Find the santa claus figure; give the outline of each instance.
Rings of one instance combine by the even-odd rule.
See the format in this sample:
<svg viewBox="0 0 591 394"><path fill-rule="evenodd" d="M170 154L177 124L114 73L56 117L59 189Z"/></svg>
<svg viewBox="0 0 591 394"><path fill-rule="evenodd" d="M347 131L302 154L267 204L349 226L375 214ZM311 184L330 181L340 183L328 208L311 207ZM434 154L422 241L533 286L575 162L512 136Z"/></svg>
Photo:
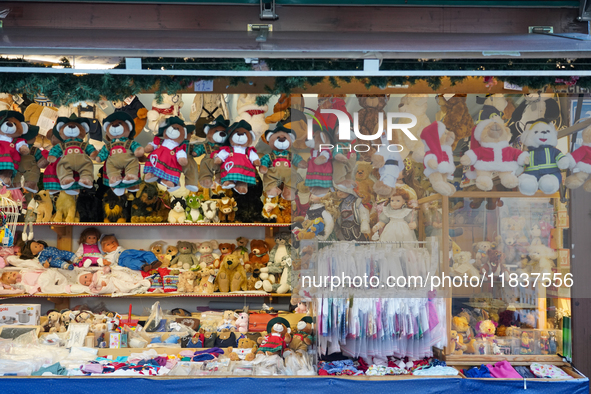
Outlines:
<svg viewBox="0 0 591 394"><path fill-rule="evenodd" d="M466 175L471 178L475 175L477 188L488 192L493 186L493 172L497 172L502 185L510 189L517 187L519 182L515 172L529 160L529 153L519 150L508 145L511 135L510 130L505 125L495 108L491 107L488 117L484 108L481 114L481 121L473 128L470 144L470 149L461 157L461 165L472 165L475 173L471 172Z"/></svg>
<svg viewBox="0 0 591 394"><path fill-rule="evenodd" d="M423 162L425 167L424 173L429 179L434 190L443 195L449 196L456 192L455 186L447 181L448 178L452 178L455 168L453 157L452 145L455 140L455 135L446 129L445 125L441 122L434 122L423 129L420 135L426 151Z"/></svg>

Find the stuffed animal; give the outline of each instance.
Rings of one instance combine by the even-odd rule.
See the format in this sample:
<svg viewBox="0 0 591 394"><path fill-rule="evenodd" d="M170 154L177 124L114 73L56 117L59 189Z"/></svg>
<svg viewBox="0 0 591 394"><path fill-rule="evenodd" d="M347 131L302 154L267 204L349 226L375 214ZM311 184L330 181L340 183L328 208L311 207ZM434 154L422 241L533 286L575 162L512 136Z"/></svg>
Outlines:
<svg viewBox="0 0 591 394"><path fill-rule="evenodd" d="M179 279L177 287L177 292L182 293L191 293L195 291L198 286L197 276L197 272L189 270L190 271L181 272L179 275Z"/></svg>
<svg viewBox="0 0 591 394"><path fill-rule="evenodd" d="M570 189L575 189L581 186L584 186L584 190L591 193L591 180L588 180L589 176L591 173L591 126L582 131L582 135L583 145L572 152L566 155L566 157L569 161L569 166L571 170L578 170L578 171L567 177L565 181L566 186Z"/></svg>
<svg viewBox="0 0 591 394"><path fill-rule="evenodd" d="M140 173L139 158L144 156L144 149L139 143L134 140L136 133L135 124L133 118L125 112L116 112L106 117L103 125L105 144L101 149L98 155L100 159L105 161L103 181L105 185L113 188L116 194L122 195L127 187L133 191L137 191L140 180Z"/></svg>
<svg viewBox="0 0 591 394"><path fill-rule="evenodd" d="M186 211L187 207L185 199L182 197L174 197L174 195L171 199L171 210L169 211L168 220L169 223L186 223Z"/></svg>
<svg viewBox="0 0 591 394"><path fill-rule="evenodd" d="M475 260L474 266L479 270L480 270L482 266L488 262L488 251L492 249L495 245L491 242L487 241L481 241L473 244L473 252Z"/></svg>
<svg viewBox="0 0 591 394"><path fill-rule="evenodd" d="M560 150L556 148L558 142L557 137L557 133L554 124L541 121L536 121L525 126L525 130L521 136L521 141L528 148L529 154L529 159L524 173L519 176L519 190L522 194L529 195L534 195L538 189L547 194L554 194L559 190L562 179L561 170L567 169L571 163L569 159Z"/></svg>
<svg viewBox="0 0 591 394"><path fill-rule="evenodd" d="M450 330L450 332L451 354L453 354L462 355L465 350L467 349L467 345L463 344L463 340L461 335L458 335L458 332L455 330Z"/></svg>
<svg viewBox="0 0 591 394"><path fill-rule="evenodd" d="M94 175L93 163L91 159L97 158L98 152L93 145L85 142L85 138L90 128L90 121L85 118L79 118L74 115L69 118L61 117L57 119L56 124L53 131L53 135L58 138L61 142L50 150L47 160L51 163L55 162L59 159L56 169L58 178L63 189L69 189L75 184L74 172L78 172L80 176L79 185L88 188L93 188ZM78 190L70 190L70 194L78 194Z"/></svg>
<svg viewBox="0 0 591 394"><path fill-rule="evenodd" d="M201 207L203 211L203 219L202 219L204 223L219 223L220 219L218 215L218 200L206 200L201 203Z"/></svg>
<svg viewBox="0 0 591 394"><path fill-rule="evenodd" d="M168 265L169 266L179 253L179 248L173 245L168 245L166 248L165 254L164 258Z"/></svg>
<svg viewBox="0 0 591 394"><path fill-rule="evenodd" d="M269 246L266 241L262 240L253 240L249 242L251 251L249 255L249 263L253 269L260 269L266 267L269 260Z"/></svg>
<svg viewBox="0 0 591 394"><path fill-rule="evenodd" d="M125 223L126 221L125 205L128 200L123 196L118 196L110 189L105 195L102 200L104 213L104 223Z"/></svg>
<svg viewBox="0 0 591 394"><path fill-rule="evenodd" d="M506 264L514 264L520 261L520 254L517 249L517 243L519 239L519 234L513 231L509 231L501 234L504 234L499 237L499 246L501 251L505 257Z"/></svg>
<svg viewBox="0 0 591 394"><path fill-rule="evenodd" d="M442 122L435 122L423 129L421 134L421 138L426 150L423 162L425 170L424 175L428 177L434 190L443 195L450 196L455 193L456 189L454 185L446 180L452 176L455 170L452 147L456 136L450 131L448 131Z"/></svg>
<svg viewBox="0 0 591 394"><path fill-rule="evenodd" d="M244 263L249 262L249 253L248 246L250 241L248 238L244 237L241 236L236 239L236 247L235 251L239 253L241 258Z"/></svg>
<svg viewBox="0 0 591 394"><path fill-rule="evenodd" d="M355 185L356 185L354 189L356 193L362 200L363 204L366 208L370 209L373 204L375 197L373 190L374 182L370 177L372 170L371 163L367 162L357 162L355 170Z"/></svg>
<svg viewBox="0 0 591 394"><path fill-rule="evenodd" d="M528 256L531 260L531 273L552 274L552 268L556 267L553 260L557 259L558 255L556 251L546 246L541 244L531 245L528 248Z"/></svg>
<svg viewBox="0 0 591 394"><path fill-rule="evenodd" d="M226 101L223 94L198 94L200 93L194 95L194 97L189 118L191 122L195 124L198 129L203 129L203 127L210 123L217 117L221 116L226 117L229 112Z"/></svg>
<svg viewBox="0 0 591 394"><path fill-rule="evenodd" d="M37 204L37 217L36 222L39 223L46 222L50 222L52 218L53 212L53 202L51 196L49 192L45 190L41 190L41 191L35 194L34 199Z"/></svg>
<svg viewBox="0 0 591 394"><path fill-rule="evenodd" d="M358 112L358 120L359 130L361 134L371 136L376 135L379 125L380 117L384 117L383 109L385 108L389 100L389 95L376 95L356 94L358 103L361 108ZM362 160L369 161L376 150L372 147L367 153L363 152L359 152ZM337 172L336 167L334 172ZM335 165L337 164L335 160Z"/></svg>
<svg viewBox="0 0 591 394"><path fill-rule="evenodd" d="M234 122L238 123L242 121L246 122L251 126L253 134L253 141L251 141L253 147L268 128L267 124L265 121L265 115L268 110L268 105L259 105L256 103L258 95L254 94L240 94L238 98L237 107L237 116L234 120Z"/></svg>
<svg viewBox="0 0 591 394"><path fill-rule="evenodd" d="M263 206L264 204L261 197L264 193L263 188L263 182L257 171L255 175L255 184L248 187L248 192L245 194L234 194L233 197L236 204L235 222L253 223L268 222L262 215Z"/></svg>
<svg viewBox="0 0 591 394"><path fill-rule="evenodd" d="M469 278L474 277L480 278L480 274L479 270L474 267L475 260L471 258L472 256L470 252L466 251L460 252L453 254L453 265L451 271L453 275L458 276L462 276L465 274L467 274Z"/></svg>
<svg viewBox="0 0 591 394"><path fill-rule="evenodd" d="M247 333L248 331L249 319L249 314L247 313L239 313L238 317L236 319L235 323L237 331L241 333Z"/></svg>
<svg viewBox="0 0 591 394"><path fill-rule="evenodd" d="M144 168L145 175L144 180L147 182L154 182L158 181L162 184L167 187L170 192L177 190L179 188L180 176L184 166L188 165L187 150L187 144L184 144L188 135L188 129L184 122L181 118L175 116L166 119L158 129L158 133L152 142L146 146L145 152L150 154Z"/></svg>
<svg viewBox="0 0 591 394"><path fill-rule="evenodd" d="M509 146L510 132L498 114L491 112L490 117L480 121L473 130L472 137L470 143L470 149L462 157L460 161L463 166L472 165L476 173L476 186L480 189L486 191L492 190L493 184L492 176L494 172L498 172L501 183L504 187L511 189L516 187L519 183L515 172L529 160L529 153Z"/></svg>
<svg viewBox="0 0 591 394"><path fill-rule="evenodd" d="M197 272L200 279L201 277L198 289L196 289L196 292L204 294L212 294L219 289L215 280L216 276L215 275L215 269L211 268L207 268Z"/></svg>
<svg viewBox="0 0 591 394"><path fill-rule="evenodd" d="M260 269L261 273L260 278L262 281L262 288L268 292L285 293L291 290L292 278L292 255L295 251L290 244L291 236L289 232L279 232L275 237L275 245L271 250L269 254L269 261L266 267ZM280 277L279 281L277 284L276 275Z"/></svg>
<svg viewBox="0 0 591 394"><path fill-rule="evenodd" d="M371 156L371 162L373 167L378 169L379 175L379 181L375 182L373 189L377 194L385 197L389 197L394 192L398 179L404 168L404 163L401 154L397 152L392 152L387 149L382 149ZM381 143L388 147L389 144L384 133L381 137Z"/></svg>
<svg viewBox="0 0 591 394"><path fill-rule="evenodd" d="M490 338L494 337L497 325L498 325L496 322L488 319L480 321L476 323L476 336L482 338Z"/></svg>
<svg viewBox="0 0 591 394"><path fill-rule="evenodd" d="M171 261L171 268L180 268L188 270L199 265L199 262L195 254L197 251L197 245L191 242L183 241L178 241L177 244L178 251L178 255Z"/></svg>
<svg viewBox="0 0 591 394"><path fill-rule="evenodd" d="M294 351L298 352L307 353L308 348L314 341L314 335L313 318L309 316L304 316L297 324L297 331L292 333L292 339L289 348Z"/></svg>
<svg viewBox="0 0 591 394"><path fill-rule="evenodd" d="M201 203L202 199L194 193L190 193L186 198L186 222L195 223L204 221L200 208L201 208Z"/></svg>
<svg viewBox="0 0 591 394"><path fill-rule="evenodd" d="M228 134L227 130L230 122L220 115L215 119L213 123L206 125L203 130L196 129L195 134L199 137L204 138L207 140L200 144L193 145L192 150L192 155L197 158L202 157L199 167L198 183L204 188L212 188L214 176L219 173L220 168L219 165L215 164L212 155L220 149L226 142L228 138Z"/></svg>
<svg viewBox="0 0 591 394"><path fill-rule="evenodd" d="M505 259L504 255L500 250L494 249L489 249L487 252L487 257L486 261L482 263L480 270L483 275L487 276L492 274L494 277L498 277L501 273L509 273L505 265Z"/></svg>
<svg viewBox="0 0 591 394"><path fill-rule="evenodd" d="M422 143L419 139L420 134L424 128L431 124L430 118L426 115L428 107L428 100L429 96L425 94L407 94L401 98L398 108L400 112L413 114L417 119L416 125L408 129L413 134L417 140L411 140L406 134L399 130L393 131L398 138L395 140L406 148L400 153L403 160L411 151L412 153L413 160L419 162L423 161L424 152Z"/></svg>
<svg viewBox="0 0 591 394"><path fill-rule="evenodd" d="M76 212L79 214L80 222L92 222L94 223L103 222L104 218L103 214L102 201L97 195L97 190L94 188L90 189L82 189L76 200Z"/></svg>
<svg viewBox="0 0 591 394"><path fill-rule="evenodd" d="M458 336L458 343L465 345L465 349L462 349L465 354L476 354L475 344L476 340L473 334L467 318L463 316L453 316L452 321L452 329L457 332Z"/></svg>
<svg viewBox="0 0 591 394"><path fill-rule="evenodd" d="M9 188L12 184L12 179L16 176L19 165L21 159L21 155L28 155L30 151L26 140L20 137L28 133L28 126L25 122L25 118L21 113L14 111L0 111L0 150L3 152L0 160L3 163L0 172L0 180Z"/></svg>
<svg viewBox="0 0 591 394"><path fill-rule="evenodd" d="M226 256L224 255L230 254L236 249L236 245L232 243L220 243L218 247L221 253L221 257Z"/></svg>
<svg viewBox="0 0 591 394"><path fill-rule="evenodd" d="M60 320L61 318L61 313L56 310L51 310L47 312L47 323L43 326L44 332L53 333L60 332L61 326Z"/></svg>
<svg viewBox="0 0 591 394"><path fill-rule="evenodd" d="M322 148L325 144L334 145L331 132L315 124L314 123L313 135L313 139L306 141L306 145L311 148L310 153L310 157L307 163L307 171L305 181L305 185L314 190L316 194L325 195L333 185L333 177L332 154L330 149Z"/></svg>
<svg viewBox="0 0 591 394"><path fill-rule="evenodd" d="M139 133L143 130L146 125L147 121L147 115L148 111L140 101L137 96L133 95L128 97L124 100L112 101L112 104L115 112L125 112L133 119L135 130Z"/></svg>
<svg viewBox="0 0 591 394"><path fill-rule="evenodd" d="M228 137L230 142L230 146L223 146L214 156L214 163L221 166L221 180L223 189L233 189L240 194L246 194L248 190L248 184L252 185L256 184L256 166L260 165L259 157L252 145L255 139L255 135L249 123L243 120L239 122L235 123L228 128Z"/></svg>
<svg viewBox="0 0 591 394"><path fill-rule="evenodd" d="M259 170L263 177L263 187L268 197L275 197L280 195L287 200L293 200L295 197L295 190L291 180L292 176L292 165L301 168L307 168L307 164L300 155L291 152L291 146L296 137L295 133L291 130L280 124L274 130L270 130L265 133L265 140L269 146L273 149L271 153L264 156L261 160ZM280 189L283 185L283 191Z"/></svg>
<svg viewBox="0 0 591 394"><path fill-rule="evenodd" d="M530 246L531 245L535 245L542 244L541 237L542 232L539 223L535 223L530 226L528 233Z"/></svg>
<svg viewBox="0 0 591 394"><path fill-rule="evenodd" d="M157 222L161 222L168 219L168 212L164 218L160 216L158 207L160 198L158 186L151 183L141 183L139 189L135 194L131 206L131 223Z"/></svg>
<svg viewBox="0 0 591 394"><path fill-rule="evenodd" d="M268 322L267 327L267 335L258 339L259 347L257 354L273 355L275 354L282 356L284 351L288 346L291 341L291 331L289 322L284 317L275 317Z"/></svg>
<svg viewBox="0 0 591 394"><path fill-rule="evenodd" d="M280 210L280 214L277 218L277 223L284 224L291 224L292 222L291 212L292 208L292 202L281 197L279 197L278 201L278 205Z"/></svg>
<svg viewBox="0 0 591 394"><path fill-rule="evenodd" d="M276 222L279 215L281 215L279 204L279 197L267 197L265 198L265 202L263 206L262 216L269 221Z"/></svg>
<svg viewBox="0 0 591 394"><path fill-rule="evenodd" d="M220 332L225 331L223 330L228 330L232 332L236 332L237 328L235 324L238 316L235 312L230 310L223 311L223 315L221 324L217 327L217 331Z"/></svg>
<svg viewBox="0 0 591 394"><path fill-rule="evenodd" d="M280 123L285 127L294 131L296 138L293 143L293 147L299 150L306 149L307 127L307 120L305 114L302 112L303 108L303 97L292 94L281 94L273 109L273 114L265 118L266 124Z"/></svg>
<svg viewBox="0 0 591 394"><path fill-rule="evenodd" d="M237 348L229 347L225 349L224 353L233 361L238 361L242 360L246 361L250 361L254 360L258 348L256 342L248 338L241 338L238 340L238 344Z"/></svg>
<svg viewBox="0 0 591 394"><path fill-rule="evenodd" d="M231 223L235 221L235 214L238 209L237 204L234 198L226 197L222 197L219 201L219 218L220 222L225 223Z"/></svg>
<svg viewBox="0 0 591 394"><path fill-rule="evenodd" d="M451 148L454 149L459 141L470 136L472 128L474 127L474 122L466 103L467 95L457 94L451 97L440 95L437 96L437 102L440 108L436 115L436 120L441 122L445 125L446 129L452 131L455 135L455 141Z"/></svg>
<svg viewBox="0 0 591 394"><path fill-rule="evenodd" d="M163 241L154 241L150 246L149 250L156 256L159 261L163 263L166 261L164 252L164 248L167 244ZM170 264L170 261L168 261L168 264Z"/></svg>
<svg viewBox="0 0 591 394"><path fill-rule="evenodd" d="M14 181L15 187L21 187L32 193L37 193L39 180L41 173L39 168L46 168L49 163L43 154L45 151L34 145L40 129L37 126L29 125L27 133L22 135L22 138L26 140L29 150L29 154L21 156L17 174Z"/></svg>
<svg viewBox="0 0 591 394"><path fill-rule="evenodd" d="M219 248L219 243L215 240L210 240L212 241L207 241L196 244L196 250L200 255L198 262L199 266L203 269L212 267L216 269L219 268L219 264L220 255L212 252Z"/></svg>
<svg viewBox="0 0 591 394"><path fill-rule="evenodd" d="M510 121L512 136L511 142L521 143L527 146L523 141L523 134L527 128L527 124L539 120L543 120L546 122L552 122L560 117L560 110L558 102L553 98L553 94L549 94L538 92L526 94L523 100L519 106L514 110Z"/></svg>
<svg viewBox="0 0 591 394"><path fill-rule="evenodd" d="M182 96L178 94L171 95L166 93L161 95L160 100L156 97L152 102L152 109L147 112L147 123L146 128L154 134L158 133L160 125L166 121L170 117L177 117L184 120L181 110L184 104L182 100Z"/></svg>
<svg viewBox="0 0 591 394"><path fill-rule="evenodd" d="M70 195L63 191L62 191L56 201L55 208L56 206L56 212L52 220L54 222L63 222L67 223L80 222L80 218L79 214L76 209L76 200L74 196Z"/></svg>
<svg viewBox="0 0 591 394"><path fill-rule="evenodd" d="M247 289L246 273L241 261L241 257L239 252L236 251L231 254L224 256L221 263L219 272L216 277L215 282L219 288L219 291L223 293L241 291L239 290L246 291Z"/></svg>

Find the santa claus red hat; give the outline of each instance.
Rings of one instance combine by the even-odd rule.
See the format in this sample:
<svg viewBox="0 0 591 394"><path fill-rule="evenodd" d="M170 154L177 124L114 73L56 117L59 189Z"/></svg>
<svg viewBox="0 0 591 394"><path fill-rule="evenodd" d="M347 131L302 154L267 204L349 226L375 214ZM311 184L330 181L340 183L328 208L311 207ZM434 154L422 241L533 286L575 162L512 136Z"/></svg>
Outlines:
<svg viewBox="0 0 591 394"><path fill-rule="evenodd" d="M446 129L445 125L441 121L436 121L424 128L420 136L422 141L426 148L425 150L429 153L435 155L439 162L446 159L446 158L441 148L440 137L445 133Z"/></svg>

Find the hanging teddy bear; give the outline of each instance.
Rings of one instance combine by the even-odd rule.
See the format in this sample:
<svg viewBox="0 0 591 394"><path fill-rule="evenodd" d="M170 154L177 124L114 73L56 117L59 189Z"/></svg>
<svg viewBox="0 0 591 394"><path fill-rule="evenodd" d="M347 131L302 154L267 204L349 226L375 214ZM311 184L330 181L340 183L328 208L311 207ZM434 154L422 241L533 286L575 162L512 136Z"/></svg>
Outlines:
<svg viewBox="0 0 591 394"><path fill-rule="evenodd" d="M591 192L591 180L588 180L589 176L591 173L591 126L582 131L582 135L583 145L565 156L569 159L569 166L571 170L578 170L578 171L567 177L565 183L569 189L575 189L583 185L585 191Z"/></svg>
<svg viewBox="0 0 591 394"><path fill-rule="evenodd" d="M6 186L10 186L15 175L16 175L22 155L29 155L29 148L25 140L20 137L28 132L28 126L25 122L23 115L15 111L0 111L0 150L2 154L0 169L0 179Z"/></svg>
<svg viewBox="0 0 591 394"><path fill-rule="evenodd" d="M525 171L519 177L519 189L522 194L529 195L534 195L538 189L547 194L554 194L559 190L562 180L561 170L567 169L571 162L556 146L558 142L557 138L557 134L554 124L543 121L536 121L525 126L525 130L521 136L521 141L528 148L529 154Z"/></svg>
<svg viewBox="0 0 591 394"><path fill-rule="evenodd" d="M511 119L509 123L512 135L511 142L518 146L521 144L527 146L523 140L522 134L527 129L527 124L539 120L543 120L546 122L552 122L556 120L560 117L560 108L558 102L553 98L553 94L547 94L540 92L536 92L525 95L524 99L521 103L513 112Z"/></svg>
<svg viewBox="0 0 591 394"><path fill-rule="evenodd" d="M170 192L177 190L179 188L180 176L182 172L182 167L188 164L186 145L182 143L187 139L187 132L188 128L180 117L170 117L165 119L164 123L160 127L158 133L154 140L146 146L145 152L150 154L144 168L145 182L154 182L158 181L162 184L167 187Z"/></svg>
<svg viewBox="0 0 591 394"><path fill-rule="evenodd" d="M306 140L306 144L310 149L310 157L307 163L307 171L305 181L305 186L308 186L315 193L322 196L326 194L329 189L333 187L333 177L332 155L331 150L324 145L333 145L331 132L322 127L314 123L313 140Z"/></svg>
<svg viewBox="0 0 591 394"><path fill-rule="evenodd" d="M246 194L248 191L248 185L256 185L256 166L260 166L260 160L255 148L252 146L256 137L249 123L241 119L239 122L235 123L228 128L228 137L230 142L230 146L223 146L217 153L211 154L214 159L214 163L221 166L221 180L223 189L229 189L233 188L238 194Z"/></svg>
<svg viewBox="0 0 591 394"><path fill-rule="evenodd" d="M202 130L196 129L195 134L198 137L207 139L202 143L193 145L192 150L192 156L196 158L202 157L199 165L198 180L199 185L206 189L213 187L214 176L219 173L220 167L214 163L214 159L212 158L212 154L218 151L226 142L228 138L228 134L227 130L230 124L221 114L211 123L205 126Z"/></svg>
<svg viewBox="0 0 591 394"><path fill-rule="evenodd" d="M426 150L424 160L424 164L425 168L424 173L429 179L434 190L443 195L450 196L455 193L456 189L454 185L447 181L453 174L455 170L452 147L455 139L455 135L446 129L445 125L441 122L434 122L422 131L421 138Z"/></svg>
<svg viewBox="0 0 591 394"><path fill-rule="evenodd" d="M42 149L34 146L35 141L38 135L40 130L38 126L28 125L28 132L22 136L26 141L30 151L28 155L23 155L19 164L17 178L17 182L15 182L15 187L21 187L32 193L38 193L38 185L41 174L40 169L42 168L46 168L49 163L42 153Z"/></svg>
<svg viewBox="0 0 591 394"><path fill-rule="evenodd" d="M73 115L69 118L61 117L57 119L53 134L60 142L51 149L47 158L50 163L56 162L59 159L56 169L57 175L62 189L69 189L75 184L74 172L79 173L80 179L78 183L81 187L92 188L94 185L94 171L92 159L97 158L98 152L94 146L84 141L90 126L90 121L85 118L79 118ZM78 189L67 190L67 193L75 195L79 193Z"/></svg>
<svg viewBox="0 0 591 394"><path fill-rule="evenodd" d="M144 156L144 148L137 142L134 139L136 133L135 124L130 115L125 112L115 112L106 118L103 127L105 134L105 144L99 153L99 157L106 159L103 174L103 184L112 188L115 194L119 196L124 194L126 188L133 192L139 190L140 176L139 158Z"/></svg>
<svg viewBox="0 0 591 394"><path fill-rule="evenodd" d="M291 180L292 176L292 165L302 168L307 168L307 164L298 153L292 153L290 148L296 137L295 133L290 129L278 124L274 130L270 130L265 133L265 139L268 145L273 149L271 153L263 156L259 170L263 177L263 184L264 190L269 198L273 198L281 194L283 198L292 201L295 197L295 190ZM283 184L283 191L279 188Z"/></svg>
<svg viewBox="0 0 591 394"><path fill-rule="evenodd" d="M154 134L159 133L159 129L165 120L170 117L177 117L184 121L184 118L181 112L181 108L183 107L184 103L180 94L176 94L172 95L168 94L162 94L160 101L156 98L152 101L152 109L147 112L147 123L146 128Z"/></svg>

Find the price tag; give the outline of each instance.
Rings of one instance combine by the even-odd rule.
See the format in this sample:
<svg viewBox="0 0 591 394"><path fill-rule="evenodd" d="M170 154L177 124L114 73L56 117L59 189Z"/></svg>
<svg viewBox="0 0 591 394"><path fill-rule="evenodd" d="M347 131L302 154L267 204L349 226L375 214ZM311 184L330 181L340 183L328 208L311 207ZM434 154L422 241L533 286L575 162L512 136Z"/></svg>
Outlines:
<svg viewBox="0 0 591 394"><path fill-rule="evenodd" d="M208 280L210 283L214 283L215 279L215 276L211 275L210 275Z"/></svg>
<svg viewBox="0 0 591 394"><path fill-rule="evenodd" d="M104 110L108 108L108 104L107 101L103 100L100 100L99 103L98 103L101 109Z"/></svg>
<svg viewBox="0 0 591 394"><path fill-rule="evenodd" d="M133 96L130 96L124 99L124 101L126 105L130 105L132 103L136 96L135 95L131 95Z"/></svg>
<svg viewBox="0 0 591 394"><path fill-rule="evenodd" d="M213 80L199 80L194 82L194 91L197 92L212 92L213 90Z"/></svg>
<svg viewBox="0 0 591 394"><path fill-rule="evenodd" d="M58 112L50 108L47 107L42 110L37 125L40 129L40 133L45 136L49 130L53 129L53 128L58 117Z"/></svg>

